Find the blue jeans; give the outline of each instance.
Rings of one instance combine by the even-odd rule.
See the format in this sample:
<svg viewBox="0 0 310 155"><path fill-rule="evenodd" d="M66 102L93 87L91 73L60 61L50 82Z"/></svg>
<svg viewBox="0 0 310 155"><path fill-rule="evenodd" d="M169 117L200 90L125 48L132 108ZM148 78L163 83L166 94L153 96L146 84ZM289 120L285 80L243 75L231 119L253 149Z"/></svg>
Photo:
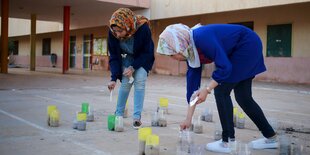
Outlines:
<svg viewBox="0 0 310 155"><path fill-rule="evenodd" d="M118 116L123 116L125 107L126 106L126 102L128 98L132 85L134 85L134 106L133 119L140 120L141 118L141 113L143 109L143 106L145 94L145 85L147 77L147 73L143 67L138 68L140 69L135 70L133 74L134 82L132 83L128 83L129 79L127 76L122 76L122 80L118 95L117 105L115 115ZM128 63L128 59L127 58L123 64L123 70L129 66L125 63Z"/></svg>
<svg viewBox="0 0 310 155"><path fill-rule="evenodd" d="M255 124L262 133L264 137L269 138L275 135L274 130L268 122L262 110L259 106L254 100L252 96L252 81L253 77L248 79L244 80L237 83L222 83L214 89L214 93L221 123L223 131L222 136L222 141L228 142L228 138L235 138L235 134L233 120L233 105L230 96L231 91L234 90L235 98L239 105L248 116Z"/></svg>

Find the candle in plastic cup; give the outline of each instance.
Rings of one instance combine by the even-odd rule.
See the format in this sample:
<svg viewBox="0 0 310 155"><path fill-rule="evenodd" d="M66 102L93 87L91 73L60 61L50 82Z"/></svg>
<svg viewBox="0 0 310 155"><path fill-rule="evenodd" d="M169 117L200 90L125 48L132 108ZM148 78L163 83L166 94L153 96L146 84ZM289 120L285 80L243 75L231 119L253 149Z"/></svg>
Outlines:
<svg viewBox="0 0 310 155"><path fill-rule="evenodd" d="M59 122L60 116L59 111L57 109L53 110L50 114L50 123L49 123L51 127L58 127L59 126Z"/></svg>
<svg viewBox="0 0 310 155"><path fill-rule="evenodd" d="M240 129L244 129L245 127L245 117L244 113L240 112L238 115L237 120L236 127Z"/></svg>
<svg viewBox="0 0 310 155"><path fill-rule="evenodd" d="M238 155L251 155L251 150L249 146L249 144L241 142L240 142L236 145L238 145L237 152Z"/></svg>
<svg viewBox="0 0 310 155"><path fill-rule="evenodd" d="M145 147L145 155L159 155L159 137L157 135L153 134L149 135L148 135L146 140Z"/></svg>
<svg viewBox="0 0 310 155"><path fill-rule="evenodd" d="M47 108L47 115L49 116L51 112L57 109L58 108L54 105L49 105Z"/></svg>
<svg viewBox="0 0 310 155"><path fill-rule="evenodd" d="M159 112L155 111L152 116L151 125L154 126L158 126L158 113Z"/></svg>
<svg viewBox="0 0 310 155"><path fill-rule="evenodd" d="M49 105L47 108L47 123L49 127L50 125L50 113L58 108L54 105Z"/></svg>
<svg viewBox="0 0 310 155"><path fill-rule="evenodd" d="M139 146L139 154L145 154L145 144L147 136L152 134L152 129L148 127L142 127L144 128L139 128L138 132Z"/></svg>
<svg viewBox="0 0 310 155"><path fill-rule="evenodd" d="M165 110L161 109L159 110L159 114L158 125L161 127L166 127L167 125L167 120L165 116L164 111Z"/></svg>
<svg viewBox="0 0 310 155"><path fill-rule="evenodd" d="M87 114L83 112L79 112L77 115L77 121L86 121L87 119Z"/></svg>
<svg viewBox="0 0 310 155"><path fill-rule="evenodd" d="M108 130L113 131L115 128L115 117L117 116L113 115L109 115L108 118Z"/></svg>
<svg viewBox="0 0 310 155"><path fill-rule="evenodd" d="M168 99L166 98L160 98L159 105L161 107L168 107Z"/></svg>
<svg viewBox="0 0 310 155"><path fill-rule="evenodd" d="M89 111L89 104L87 102L83 102L85 103L82 103L82 112L86 113L86 115Z"/></svg>
<svg viewBox="0 0 310 155"><path fill-rule="evenodd" d="M194 124L193 131L198 134L203 133L203 127L201 123L201 116L199 116L197 120L197 121L194 122Z"/></svg>
<svg viewBox="0 0 310 155"><path fill-rule="evenodd" d="M120 132L124 131L123 120L123 116L116 116L115 119L115 131Z"/></svg>
<svg viewBox="0 0 310 155"><path fill-rule="evenodd" d="M217 122L216 124L215 122L214 136L214 140L218 140L222 139L222 129L221 124Z"/></svg>
<svg viewBox="0 0 310 155"><path fill-rule="evenodd" d="M168 99L166 98L160 98L159 100L159 104L158 111L161 109L163 109L165 114L168 114Z"/></svg>
<svg viewBox="0 0 310 155"><path fill-rule="evenodd" d="M87 122L91 122L94 121L94 113L93 109L89 106L89 110L87 116Z"/></svg>

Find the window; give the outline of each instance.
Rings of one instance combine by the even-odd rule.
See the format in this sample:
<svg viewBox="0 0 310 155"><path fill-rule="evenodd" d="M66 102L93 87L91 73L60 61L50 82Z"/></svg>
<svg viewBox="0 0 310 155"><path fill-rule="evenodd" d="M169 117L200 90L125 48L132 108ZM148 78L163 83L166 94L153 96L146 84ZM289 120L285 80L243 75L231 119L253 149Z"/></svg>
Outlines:
<svg viewBox="0 0 310 155"><path fill-rule="evenodd" d="M107 55L107 39L105 38L95 38L93 44L94 55Z"/></svg>
<svg viewBox="0 0 310 155"><path fill-rule="evenodd" d="M9 54L13 53L11 54L15 55L18 55L19 47L19 41L18 40L16 41L9 41Z"/></svg>
<svg viewBox="0 0 310 155"><path fill-rule="evenodd" d="M268 25L267 28L267 57L291 57L291 49L292 25L290 24L283 24L279 25Z"/></svg>
<svg viewBox="0 0 310 155"><path fill-rule="evenodd" d="M51 38L44 38L42 41L42 55L50 55L51 53Z"/></svg>
<svg viewBox="0 0 310 155"><path fill-rule="evenodd" d="M232 23L229 24L233 24L242 25L246 27L247 27L252 30L254 29L254 22L250 21L251 22L244 22Z"/></svg>

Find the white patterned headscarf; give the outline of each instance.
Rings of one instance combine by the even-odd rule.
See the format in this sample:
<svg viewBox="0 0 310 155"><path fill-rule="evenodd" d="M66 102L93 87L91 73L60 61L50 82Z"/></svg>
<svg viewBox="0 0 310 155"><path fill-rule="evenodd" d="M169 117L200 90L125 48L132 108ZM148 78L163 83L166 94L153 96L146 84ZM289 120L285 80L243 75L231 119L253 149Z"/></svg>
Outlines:
<svg viewBox="0 0 310 155"><path fill-rule="evenodd" d="M179 53L180 53L185 56L188 62L190 67L196 68L200 67L200 62L198 53L194 43L192 34L192 30L200 26L201 25L197 26L197 25L192 29L191 29L187 26L183 24L174 24L166 27L164 31L160 34L157 48L157 52L160 54L167 55L173 55Z"/></svg>

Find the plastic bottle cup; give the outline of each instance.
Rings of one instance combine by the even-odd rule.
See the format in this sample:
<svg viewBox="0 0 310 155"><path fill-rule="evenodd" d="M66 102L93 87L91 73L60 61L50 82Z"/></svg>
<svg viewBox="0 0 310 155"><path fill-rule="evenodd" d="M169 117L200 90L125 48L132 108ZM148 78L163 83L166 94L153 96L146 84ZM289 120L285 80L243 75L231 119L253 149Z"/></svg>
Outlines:
<svg viewBox="0 0 310 155"><path fill-rule="evenodd" d="M145 154L145 145L147 136L152 134L152 129L148 127L143 127L145 128L139 128L138 132L139 146L139 155L141 155Z"/></svg>
<svg viewBox="0 0 310 155"><path fill-rule="evenodd" d="M213 113L212 109L206 109L204 113L204 121L208 122L212 122L213 118Z"/></svg>
<svg viewBox="0 0 310 155"><path fill-rule="evenodd" d="M291 139L285 134L283 134L279 136L279 145L280 143L279 150L279 154L282 155L287 155L291 154Z"/></svg>
<svg viewBox="0 0 310 155"><path fill-rule="evenodd" d="M245 116L241 111L238 115L237 120L236 127L240 129L244 129L245 127Z"/></svg>
<svg viewBox="0 0 310 155"><path fill-rule="evenodd" d="M167 122L164 111L165 110L161 109L160 108L159 113L158 126L162 127L166 127L167 126Z"/></svg>
<svg viewBox="0 0 310 155"><path fill-rule="evenodd" d="M238 113L238 108L234 106L233 109L233 121L235 127L236 125L237 118L239 111Z"/></svg>
<svg viewBox="0 0 310 155"><path fill-rule="evenodd" d="M80 112L83 112L87 114L88 114L89 110L89 104L87 102L83 102L85 103L82 103L82 111Z"/></svg>
<svg viewBox="0 0 310 155"><path fill-rule="evenodd" d="M238 152L237 151L239 142L234 139L230 139L229 137L228 142L228 144L231 151L231 154L236 155L237 155Z"/></svg>
<svg viewBox="0 0 310 155"><path fill-rule="evenodd" d="M215 125L214 132L214 140L218 140L222 139L222 131L221 124L220 123L216 123Z"/></svg>
<svg viewBox="0 0 310 155"><path fill-rule="evenodd" d="M203 132L203 127L201 123L201 118L200 115L195 123L194 121L194 124L193 131L198 134L204 133Z"/></svg>
<svg viewBox="0 0 310 155"><path fill-rule="evenodd" d="M50 113L58 108L54 105L49 105L47 108L47 123L49 127L50 125Z"/></svg>
<svg viewBox="0 0 310 155"><path fill-rule="evenodd" d="M113 131L115 128L115 115L109 115L108 118L108 130Z"/></svg>
<svg viewBox="0 0 310 155"><path fill-rule="evenodd" d="M145 155L159 155L159 137L157 135L153 134L152 134L148 136L147 137L145 145Z"/></svg>
<svg viewBox="0 0 310 155"><path fill-rule="evenodd" d="M72 128L75 129L79 128L78 127L78 121L75 119L74 118Z"/></svg>
<svg viewBox="0 0 310 155"><path fill-rule="evenodd" d="M239 142L238 145L237 151L238 153L236 154L241 155L251 155L251 150L249 146L249 144L241 142Z"/></svg>
<svg viewBox="0 0 310 155"><path fill-rule="evenodd" d="M86 129L86 121L78 121L77 126L77 130L81 131L85 131Z"/></svg>
<svg viewBox="0 0 310 155"><path fill-rule="evenodd" d="M94 120L94 114L93 110L89 105L89 108L87 116L87 122L93 122Z"/></svg>
<svg viewBox="0 0 310 155"><path fill-rule="evenodd" d="M159 112L155 111L152 116L151 125L154 126L158 126L158 113Z"/></svg>
<svg viewBox="0 0 310 155"><path fill-rule="evenodd" d="M159 106L162 107L168 107L168 99L166 98L162 98L164 97L160 98L159 102Z"/></svg>
<svg viewBox="0 0 310 155"><path fill-rule="evenodd" d="M165 114L168 114L168 99L166 98L160 98L159 102L159 106L158 109L163 109Z"/></svg>
<svg viewBox="0 0 310 155"><path fill-rule="evenodd" d="M59 111L57 109L53 110L50 114L50 122L49 123L51 127L58 127L59 126L59 122L60 116Z"/></svg>
<svg viewBox="0 0 310 155"><path fill-rule="evenodd" d="M78 112L77 117L77 121L86 121L87 119L87 114L83 112Z"/></svg>
<svg viewBox="0 0 310 155"><path fill-rule="evenodd" d="M178 149L177 151L182 154L188 154L192 153L192 147L194 143L192 135L192 132L188 130L183 130L181 131L180 132L179 139L179 143L177 149Z"/></svg>
<svg viewBox="0 0 310 155"><path fill-rule="evenodd" d="M116 116L115 119L115 131L120 132L124 131L123 118L122 116Z"/></svg>

